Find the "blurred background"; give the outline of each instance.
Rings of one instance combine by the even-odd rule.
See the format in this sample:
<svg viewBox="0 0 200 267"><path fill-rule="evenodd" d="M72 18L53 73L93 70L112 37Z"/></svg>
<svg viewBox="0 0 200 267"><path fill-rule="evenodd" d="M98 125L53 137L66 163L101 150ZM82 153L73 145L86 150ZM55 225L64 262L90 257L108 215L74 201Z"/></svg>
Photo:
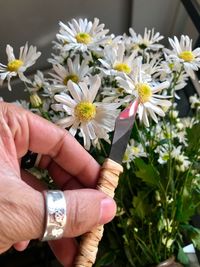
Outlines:
<svg viewBox="0 0 200 267"><path fill-rule="evenodd" d="M187 34L192 38L194 47L200 44L199 31L200 33L200 0L99 0L56 0L5 0L0 0L0 63L7 63L5 51L6 44L13 46L17 56L19 48L27 42L31 45L35 45L42 54L37 63L29 72L29 75L33 75L37 69L48 70L49 66L47 59L51 56L52 50L52 43L58 30L58 25L59 21L66 22L73 18L87 18L91 20L95 17L99 18L101 23L105 23L105 28L110 29L110 33L119 34L127 33L130 26L138 33L143 34L145 26L149 29L153 28L165 36L163 43L168 44L167 37L172 37L175 35L179 38L181 34ZM33 254L28 250L20 254L19 252L0 256L0 266L8 267L39 266L58 266L53 256L45 244L43 248L36 246ZM14 101L21 98L26 98L23 87L17 79L12 82L13 91L9 93L6 84L0 89L0 97L3 97L5 101ZM183 102L179 104L182 117L188 112L188 97L195 92L200 93L199 77L196 81L192 82L185 89L181 91ZM22 256L24 257L22 262Z"/></svg>
<svg viewBox="0 0 200 267"><path fill-rule="evenodd" d="M29 72L30 76L38 68L44 70L48 68L47 58L51 57L52 49L52 43L58 30L58 25L59 21L66 22L73 18L87 18L91 20L95 17L99 18L101 23L105 23L105 27L110 29L110 33L119 34L127 33L130 26L137 32L143 34L145 26L149 29L154 28L166 37L162 42L167 45L167 37L171 37L175 34L178 38L181 34L188 34L194 40L193 44L199 43L200 19L200 0L107 0L96 1L92 0L41 0L20 0L16 1L10 0L5 1L0 0L0 62L5 63L7 62L5 51L6 44L10 44L17 53L20 47L27 42L38 47L38 50L42 52L42 55L34 66ZM0 96L4 97L6 101L12 101L18 98L24 98L23 89L17 80L12 82L13 92L8 92L5 84L3 88L0 88Z"/></svg>

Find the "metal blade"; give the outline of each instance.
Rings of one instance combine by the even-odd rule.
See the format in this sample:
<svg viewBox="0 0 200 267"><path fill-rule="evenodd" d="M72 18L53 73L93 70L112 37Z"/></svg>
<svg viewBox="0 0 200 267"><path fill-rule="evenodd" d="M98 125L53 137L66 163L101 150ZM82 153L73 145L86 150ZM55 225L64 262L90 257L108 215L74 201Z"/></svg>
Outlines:
<svg viewBox="0 0 200 267"><path fill-rule="evenodd" d="M115 128L113 139L110 153L109 158L120 164L121 164L123 158L131 133L135 118L135 113L136 115L138 105L138 101L136 99L134 102L130 104L127 108L122 111L116 119Z"/></svg>

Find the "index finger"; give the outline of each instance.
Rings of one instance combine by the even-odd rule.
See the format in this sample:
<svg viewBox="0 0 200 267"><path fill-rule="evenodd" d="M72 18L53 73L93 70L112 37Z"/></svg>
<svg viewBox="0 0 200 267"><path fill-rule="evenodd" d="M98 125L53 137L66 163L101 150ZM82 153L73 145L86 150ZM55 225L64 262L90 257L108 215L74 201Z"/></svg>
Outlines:
<svg viewBox="0 0 200 267"><path fill-rule="evenodd" d="M89 186L93 186L97 179L99 175L99 171L100 169L99 165L95 160L78 142L69 132L38 116L32 113L14 105L7 104L7 112L8 120L12 121L9 126L14 128L13 133L18 156L22 150L24 154L19 156L22 157L28 150L45 155L48 155L59 165L67 172L73 176L77 177L82 184Z"/></svg>

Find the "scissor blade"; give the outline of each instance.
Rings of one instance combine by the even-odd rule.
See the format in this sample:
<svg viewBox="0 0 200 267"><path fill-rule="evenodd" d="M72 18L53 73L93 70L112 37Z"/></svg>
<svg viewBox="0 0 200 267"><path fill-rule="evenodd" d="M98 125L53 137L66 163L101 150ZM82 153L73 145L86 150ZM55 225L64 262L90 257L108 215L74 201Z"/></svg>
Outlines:
<svg viewBox="0 0 200 267"><path fill-rule="evenodd" d="M109 158L120 164L121 164L127 145L130 137L135 118L135 115L137 111L138 105L138 101L136 100L132 103L120 113L116 120L114 134L110 153Z"/></svg>

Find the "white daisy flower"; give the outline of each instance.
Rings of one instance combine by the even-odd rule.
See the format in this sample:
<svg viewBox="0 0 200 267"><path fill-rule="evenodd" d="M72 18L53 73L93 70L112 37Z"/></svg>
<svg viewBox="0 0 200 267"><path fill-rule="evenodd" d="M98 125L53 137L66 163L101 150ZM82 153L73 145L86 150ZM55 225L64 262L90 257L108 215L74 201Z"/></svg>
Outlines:
<svg viewBox="0 0 200 267"><path fill-rule="evenodd" d="M73 62L71 58L68 58L67 63L65 67L60 64L53 64L53 69L55 73L50 73L50 74L53 78L54 85L52 86L54 87L58 87L61 89L66 90L67 85L69 80L70 80L76 83L83 81L86 76L88 76L89 72L88 60L86 59L83 60L81 64L80 61L80 56L78 55L77 54Z"/></svg>
<svg viewBox="0 0 200 267"><path fill-rule="evenodd" d="M158 163L160 164L164 164L168 162L169 158L170 158L169 151L165 149L167 148L163 147L161 149L160 147L159 154Z"/></svg>
<svg viewBox="0 0 200 267"><path fill-rule="evenodd" d="M11 78L17 76L23 81L28 83L32 82L26 78L23 73L27 70L26 69L33 65L41 54L40 52L37 52L37 48L31 45L28 49L28 45L26 42L25 46L21 47L20 50L19 58L16 58L14 54L13 49L10 45L7 45L6 50L8 61L7 65L1 64L0 62L0 84L3 84L3 82L6 78L8 81L8 89L11 90L10 81Z"/></svg>
<svg viewBox="0 0 200 267"><path fill-rule="evenodd" d="M135 31L131 28L129 30L131 37L132 45L132 49L142 52L147 50L151 50L156 51L164 47L160 44L157 43L165 37L161 36L159 32L158 32L154 34L154 29L148 31L146 27L143 36L140 34L137 35Z"/></svg>
<svg viewBox="0 0 200 267"><path fill-rule="evenodd" d="M70 52L66 51L61 50L60 52L59 50L59 54L55 54L53 53L51 54L52 58L49 58L47 61L52 64L61 64L61 65L65 64L66 59L69 57L69 53Z"/></svg>
<svg viewBox="0 0 200 267"><path fill-rule="evenodd" d="M191 104L191 108L194 108L192 109L196 108L200 108L200 99L197 95L197 94L194 95L189 97L189 100Z"/></svg>
<svg viewBox="0 0 200 267"><path fill-rule="evenodd" d="M170 110L169 115L169 117L173 119L177 119L179 114L180 113L176 110Z"/></svg>
<svg viewBox="0 0 200 267"><path fill-rule="evenodd" d="M185 128L192 128L195 123L195 118L193 117L184 117L186 118L181 118L181 122L182 122Z"/></svg>
<svg viewBox="0 0 200 267"><path fill-rule="evenodd" d="M183 129L183 131L180 130L176 132L176 138L178 138L179 142L180 143L184 144L187 148L188 144L187 142L188 142L187 138L186 133Z"/></svg>
<svg viewBox="0 0 200 267"><path fill-rule="evenodd" d="M147 74L151 76L150 77L155 75L156 78L159 74L160 70L161 59L159 58L153 57L152 59L147 53L146 59L146 63L142 64L143 71Z"/></svg>
<svg viewBox="0 0 200 267"><path fill-rule="evenodd" d="M196 48L195 50L192 50L192 41L188 36L184 35L182 35L180 41L180 43L176 36L175 35L174 40L170 38L169 37L169 42L173 49L172 51L168 49L166 49L166 53L168 53L169 57L175 61L175 62L179 62L182 63L187 74L193 79L195 78L194 71L197 71L200 67L200 48Z"/></svg>
<svg viewBox="0 0 200 267"><path fill-rule="evenodd" d="M179 62L175 62L165 54L165 56L166 60L161 62L160 68L158 71L157 75L161 81L167 80L171 83L169 84L173 84L174 95L177 99L181 99L180 98L176 93L176 91L177 91L184 88L187 85L188 75L185 71L181 71L181 65ZM174 76L173 73L179 73L179 75ZM174 84L174 80L175 78L175 82Z"/></svg>
<svg viewBox="0 0 200 267"><path fill-rule="evenodd" d="M175 159L176 163L176 169L181 172L183 172L187 170L191 164L191 163L188 158L189 157L185 156L181 150L182 150L182 146L174 147L171 149L168 145L168 148L165 147L166 157L166 158L168 157L168 159L167 160L171 157ZM168 156L167 155L167 151L168 149Z"/></svg>
<svg viewBox="0 0 200 267"><path fill-rule="evenodd" d="M129 168L130 170L130 163L133 162L134 159L140 157L147 157L147 155L145 151L144 153L144 149L142 145L143 144L137 143L136 143L134 139L131 139L128 145L127 144L127 148L124 155L123 160L122 162L126 164L128 170Z"/></svg>
<svg viewBox="0 0 200 267"><path fill-rule="evenodd" d="M108 46L105 47L104 51L104 55L103 59L99 59L103 67L104 68L100 68L106 76L107 75L120 75L118 74L123 73L130 74L131 73L133 69L134 61L136 55L137 54L133 53L129 56L126 56L125 51L125 45L122 43L118 44L116 44Z"/></svg>
<svg viewBox="0 0 200 267"><path fill-rule="evenodd" d="M84 141L84 147L89 151L91 144L91 140L93 143L97 143L96 140L103 139L109 142L109 137L108 132L114 131L115 120L119 112L117 109L119 106L119 104L109 103L105 103L95 102L96 96L100 87L101 82L99 76L95 76L90 78L90 87L84 82L77 84L71 81L68 82L68 89L71 96L66 94L55 95L55 100L60 103L52 106L53 109L57 111L64 111L68 114L66 117L58 121L57 124L64 128L69 128L69 131L74 137L79 129Z"/></svg>
<svg viewBox="0 0 200 267"><path fill-rule="evenodd" d="M155 152L159 154L159 158L158 161L160 164L164 164L167 163L170 158L170 157L176 160L177 166L179 166L183 165L188 167L190 164L187 157L183 155L182 150L181 152L182 146L174 147L172 148L168 145L170 144L165 144L161 146L159 146L157 147L155 151ZM182 166L181 168L183 168Z"/></svg>
<svg viewBox="0 0 200 267"><path fill-rule="evenodd" d="M43 88L44 90L44 88L49 86L49 85L48 81L44 78L44 74L40 71L38 70L36 74L34 75L34 79L32 83L32 87L28 87L28 91L31 93L35 93Z"/></svg>
<svg viewBox="0 0 200 267"><path fill-rule="evenodd" d="M114 87L116 88L110 87L104 87L101 93L102 96L104 96L103 100L101 101L110 103L113 102L120 102L127 103L129 100L129 96L128 98L125 94L125 90L123 88L119 87Z"/></svg>
<svg viewBox="0 0 200 267"><path fill-rule="evenodd" d="M132 101L132 99L137 98L139 103L138 108L138 113L140 121L143 121L146 126L149 127L149 123L148 116L150 116L157 124L158 120L156 114L160 116L165 116L165 112L163 111L163 107L169 107L171 104L171 102L163 98L167 98L169 97L157 94L157 93L169 86L169 82L168 81L160 83L156 83L151 81L149 81L144 78L146 76L142 76L141 65L138 66L138 71L135 70L134 75L130 76L124 75L124 77L118 77L116 78L119 83L120 86L125 89L125 90L130 96L130 101Z"/></svg>
<svg viewBox="0 0 200 267"><path fill-rule="evenodd" d="M189 158L183 154L179 154L175 159L176 159L176 163L177 163L175 167L176 167L176 169L180 172L185 172L190 167L191 163L189 160Z"/></svg>
<svg viewBox="0 0 200 267"><path fill-rule="evenodd" d="M105 24L99 24L99 19L95 18L93 22L89 21L86 19L79 19L78 21L74 19L70 22L67 25L61 22L59 23L60 27L59 34L57 34L57 39L64 43L64 50L68 51L73 49L75 51L80 51L84 52L88 50L98 50L99 46L105 43L107 39L106 34L107 34L109 30L105 30L104 28Z"/></svg>

